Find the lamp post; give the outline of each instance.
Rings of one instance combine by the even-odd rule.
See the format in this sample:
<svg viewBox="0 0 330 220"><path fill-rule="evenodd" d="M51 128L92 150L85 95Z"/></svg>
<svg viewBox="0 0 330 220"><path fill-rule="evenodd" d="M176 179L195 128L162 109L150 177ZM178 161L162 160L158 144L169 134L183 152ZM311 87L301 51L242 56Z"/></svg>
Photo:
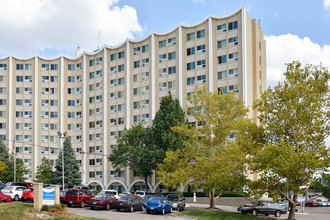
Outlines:
<svg viewBox="0 0 330 220"><path fill-rule="evenodd" d="M62 132L58 131L57 133L59 137L61 140L62 156L62 186L63 184L62 188L63 186L62 190L64 190L64 154L63 139L66 137L67 133L68 132Z"/></svg>

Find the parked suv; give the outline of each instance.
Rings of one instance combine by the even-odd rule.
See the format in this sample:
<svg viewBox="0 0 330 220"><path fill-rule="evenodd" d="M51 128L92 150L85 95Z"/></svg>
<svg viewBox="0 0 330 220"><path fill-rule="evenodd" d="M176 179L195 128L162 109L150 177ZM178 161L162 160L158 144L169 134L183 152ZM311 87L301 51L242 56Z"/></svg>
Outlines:
<svg viewBox="0 0 330 220"><path fill-rule="evenodd" d="M180 211L184 211L185 207L185 197L183 195L175 194L168 194L166 197L167 200L172 204L172 208L177 210Z"/></svg>
<svg viewBox="0 0 330 220"><path fill-rule="evenodd" d="M67 206L70 207L73 205L78 205L81 207L85 207L85 205L89 203L90 199L94 198L94 196L89 190L83 189L71 189L67 191L65 197L65 203L67 203Z"/></svg>

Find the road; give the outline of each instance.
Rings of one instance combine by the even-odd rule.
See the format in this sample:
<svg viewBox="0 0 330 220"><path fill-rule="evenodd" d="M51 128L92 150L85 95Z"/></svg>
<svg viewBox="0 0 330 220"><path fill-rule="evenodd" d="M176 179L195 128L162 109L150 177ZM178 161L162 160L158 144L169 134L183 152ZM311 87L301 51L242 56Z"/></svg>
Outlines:
<svg viewBox="0 0 330 220"><path fill-rule="evenodd" d="M156 219L163 220L169 220L173 219L180 220L191 220L195 218L190 216L179 217L175 215L176 211L173 211L173 213L168 213L164 215L158 214L148 214L144 211L136 211L133 213L122 211L118 212L114 209L109 211L105 210L92 210L89 208L70 207L72 208L67 207L67 210L78 215L97 218L116 220L114 219L127 220L132 220L130 219L139 220L152 220ZM305 213L296 213L296 220L311 220L309 219L318 220L328 220L330 217L330 207L305 207ZM225 211L233 212L237 212L237 207L221 206L216 206L216 207ZM257 216L265 219L288 219L288 214L280 216L280 218L276 218L272 216L259 215ZM189 207L186 208L186 210L197 208L205 208L209 205L201 204L188 204ZM300 210L300 206L298 209Z"/></svg>

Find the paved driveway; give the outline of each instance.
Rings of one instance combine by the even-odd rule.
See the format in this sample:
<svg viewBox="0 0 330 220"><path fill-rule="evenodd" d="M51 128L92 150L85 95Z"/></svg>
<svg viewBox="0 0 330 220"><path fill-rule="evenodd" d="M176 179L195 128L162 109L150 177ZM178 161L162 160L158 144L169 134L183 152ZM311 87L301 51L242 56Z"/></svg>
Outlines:
<svg viewBox="0 0 330 220"><path fill-rule="evenodd" d="M176 211L173 211L173 213L166 213L165 215L157 214L147 214L145 210L143 211L134 211L134 213L123 211L118 212L114 209L108 210L110 211L98 209L96 210L92 210L88 207L84 208L74 207L67 207L67 210L73 213L78 215L97 218L113 220L133 220L131 219L138 220L155 220L153 219L162 220L191 220L195 218L187 216L183 217L179 217L175 215Z"/></svg>

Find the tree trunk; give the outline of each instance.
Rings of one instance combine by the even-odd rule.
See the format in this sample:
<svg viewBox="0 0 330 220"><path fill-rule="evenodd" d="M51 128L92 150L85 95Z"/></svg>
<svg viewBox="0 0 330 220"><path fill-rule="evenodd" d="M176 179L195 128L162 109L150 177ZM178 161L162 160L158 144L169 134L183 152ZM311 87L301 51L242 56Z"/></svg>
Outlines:
<svg viewBox="0 0 330 220"><path fill-rule="evenodd" d="M293 197L293 201L295 202L291 203L291 201L289 204L290 208L289 217L288 215L288 220L295 220L296 218L295 219L296 206L297 202L298 194L297 192L294 192Z"/></svg>
<svg viewBox="0 0 330 220"><path fill-rule="evenodd" d="M146 176L145 178L146 190L147 194L149 189L147 180L148 176Z"/></svg>
<svg viewBox="0 0 330 220"><path fill-rule="evenodd" d="M212 188L209 192L210 207L211 208L215 208L215 199L214 192L214 188Z"/></svg>

